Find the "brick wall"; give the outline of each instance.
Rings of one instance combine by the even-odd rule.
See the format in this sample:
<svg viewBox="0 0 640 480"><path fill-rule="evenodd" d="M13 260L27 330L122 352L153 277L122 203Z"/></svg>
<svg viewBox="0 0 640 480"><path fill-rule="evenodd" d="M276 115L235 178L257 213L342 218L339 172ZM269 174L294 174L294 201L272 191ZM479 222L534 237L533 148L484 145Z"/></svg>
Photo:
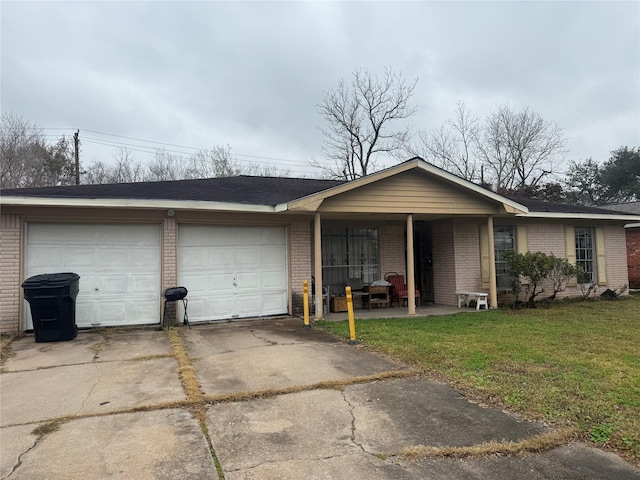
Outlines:
<svg viewBox="0 0 640 480"><path fill-rule="evenodd" d="M290 228L290 249L291 253L289 271L290 269L292 298L292 314L298 315L303 313L303 281L308 280L309 295L309 304L313 303L311 299L313 259L312 255L313 249L313 240L311 222L305 220L292 222Z"/></svg>
<svg viewBox="0 0 640 480"><path fill-rule="evenodd" d="M457 299L455 295L456 285L455 274L456 270L455 261L454 238L454 231L452 219L432 223L432 238L433 270L434 292L434 302L437 304L457 306Z"/></svg>
<svg viewBox="0 0 640 480"><path fill-rule="evenodd" d="M565 249L564 224L554 224L534 223L527 225L528 248L530 252L540 252L548 254L552 254L557 257L564 258L566 254Z"/></svg>
<svg viewBox="0 0 640 480"><path fill-rule="evenodd" d="M176 234L177 230L177 226L175 218L165 218L163 224L162 264L163 271L162 276L163 276L162 281L163 289L175 286L177 286L177 239Z"/></svg>
<svg viewBox="0 0 640 480"><path fill-rule="evenodd" d="M454 290L482 291L481 264L479 229L477 223L457 221L454 226L455 277L456 283Z"/></svg>
<svg viewBox="0 0 640 480"><path fill-rule="evenodd" d="M640 289L640 227L628 228L626 234L627 260L628 268L629 284L630 288Z"/></svg>
<svg viewBox="0 0 640 480"><path fill-rule="evenodd" d="M606 288L617 290L624 286L629 284L629 280L627 262L627 247L625 235L625 228L621 225L609 225L604 227L604 232L606 255L606 266L607 284Z"/></svg>
<svg viewBox="0 0 640 480"><path fill-rule="evenodd" d="M405 224L399 222L395 223L385 224L380 230L380 242L379 246L380 252L380 276L383 278L386 273L393 272L406 276L405 267L406 263Z"/></svg>
<svg viewBox="0 0 640 480"><path fill-rule="evenodd" d="M21 247L20 230L20 217L16 215L0 215L0 333L17 333L21 330L20 317L21 288L20 283L20 251Z"/></svg>

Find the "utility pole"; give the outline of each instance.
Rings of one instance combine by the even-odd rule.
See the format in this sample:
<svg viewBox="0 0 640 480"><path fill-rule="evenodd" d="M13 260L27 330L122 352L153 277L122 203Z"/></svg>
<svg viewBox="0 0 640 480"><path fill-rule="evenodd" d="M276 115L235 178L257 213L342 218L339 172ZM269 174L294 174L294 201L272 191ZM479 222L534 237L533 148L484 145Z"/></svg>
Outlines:
<svg viewBox="0 0 640 480"><path fill-rule="evenodd" d="M80 184L80 174L79 151L79 130L78 130L74 134L75 159L75 184L78 185Z"/></svg>

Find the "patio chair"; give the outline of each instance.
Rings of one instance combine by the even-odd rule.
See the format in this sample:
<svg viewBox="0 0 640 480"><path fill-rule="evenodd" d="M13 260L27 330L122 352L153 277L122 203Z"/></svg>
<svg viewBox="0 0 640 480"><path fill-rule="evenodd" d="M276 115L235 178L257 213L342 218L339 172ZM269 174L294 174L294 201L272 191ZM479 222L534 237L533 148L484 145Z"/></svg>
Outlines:
<svg viewBox="0 0 640 480"><path fill-rule="evenodd" d="M323 313L329 313L330 311L331 297L329 287L323 283L322 288L322 300L321 302ZM313 280L311 288L311 301L315 309L315 280Z"/></svg>
<svg viewBox="0 0 640 480"><path fill-rule="evenodd" d="M408 287L405 281L404 275L401 275L395 272L388 272L385 276L385 280L392 284L391 289L391 297L390 304L393 305L394 298L398 300L398 306L400 306L403 299L408 301ZM416 287L415 291L415 295L417 306L420 306L420 292Z"/></svg>
<svg viewBox="0 0 640 480"><path fill-rule="evenodd" d="M368 292L364 292L364 286L361 278L348 278L347 282L347 286L350 286L351 288L352 297L355 303L356 298L360 298L360 305L363 306L364 297L368 297Z"/></svg>

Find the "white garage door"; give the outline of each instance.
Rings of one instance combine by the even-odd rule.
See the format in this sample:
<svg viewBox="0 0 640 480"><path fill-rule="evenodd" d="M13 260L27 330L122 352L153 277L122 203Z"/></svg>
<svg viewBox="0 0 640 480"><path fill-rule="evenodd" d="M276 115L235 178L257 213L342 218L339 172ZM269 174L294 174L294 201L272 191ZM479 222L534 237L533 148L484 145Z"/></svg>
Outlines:
<svg viewBox="0 0 640 480"><path fill-rule="evenodd" d="M286 233L284 227L184 226L180 226L178 234L178 271L179 285L186 287L188 291L188 312L190 322L272 315L287 313L288 298Z"/></svg>
<svg viewBox="0 0 640 480"><path fill-rule="evenodd" d="M79 327L129 325L160 323L161 289L161 229L159 225L113 224L61 224L29 223L27 234L25 278L46 273L74 272L80 275L79 292L76 302L76 322ZM25 330L33 328L28 304L25 300Z"/></svg>

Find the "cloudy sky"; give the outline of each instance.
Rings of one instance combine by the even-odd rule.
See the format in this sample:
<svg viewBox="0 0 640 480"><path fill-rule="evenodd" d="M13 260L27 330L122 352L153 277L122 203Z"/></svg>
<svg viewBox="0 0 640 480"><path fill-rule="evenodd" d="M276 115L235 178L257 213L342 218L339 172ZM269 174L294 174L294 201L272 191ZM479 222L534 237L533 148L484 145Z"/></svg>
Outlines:
<svg viewBox="0 0 640 480"><path fill-rule="evenodd" d="M58 135L80 129L83 161L110 160L115 144L128 144L138 160L149 161L158 142L201 149L228 143L239 160L266 163L289 169L292 175L313 173L307 163L312 157L321 161L322 119L316 110L323 94L360 67L378 73L391 66L409 79L419 78L413 99L418 111L409 122L414 130L435 128L451 117L457 101L462 101L480 118L505 101L517 109L528 107L564 128L569 138L567 159L607 159L610 151L621 146L640 146L640 2L277 2L1 2L1 98L2 108L44 128L47 134ZM165 146L169 150L192 152L188 149Z"/></svg>

